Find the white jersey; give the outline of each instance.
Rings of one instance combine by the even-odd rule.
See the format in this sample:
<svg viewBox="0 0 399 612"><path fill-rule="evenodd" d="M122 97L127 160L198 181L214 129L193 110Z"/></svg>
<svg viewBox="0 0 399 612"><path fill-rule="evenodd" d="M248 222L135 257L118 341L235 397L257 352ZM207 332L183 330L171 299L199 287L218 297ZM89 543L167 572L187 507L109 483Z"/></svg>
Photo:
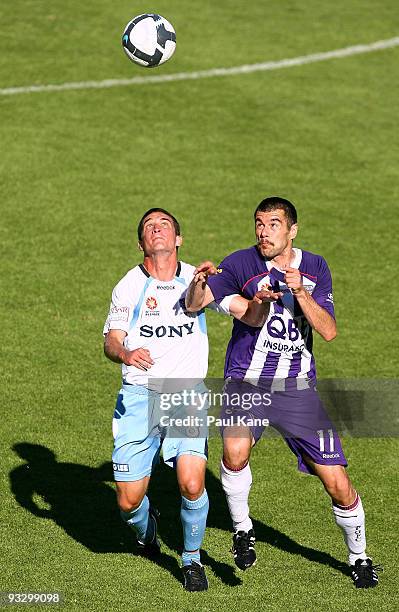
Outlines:
<svg viewBox="0 0 399 612"><path fill-rule="evenodd" d="M194 266L179 261L175 278L169 281L163 281L153 278L141 264L129 271L114 288L109 313L103 329L104 335L113 329L122 330L127 333L123 345L129 350L144 348L148 350L154 363L146 372L132 366L122 365L122 373L123 381L130 384L148 386L152 389L161 389L164 379L175 379L177 384L179 379L201 380L206 376L208 364L208 341L205 315L203 311L196 313L186 312L184 301L186 290L193 277ZM215 309L223 311L223 307L212 305Z"/></svg>

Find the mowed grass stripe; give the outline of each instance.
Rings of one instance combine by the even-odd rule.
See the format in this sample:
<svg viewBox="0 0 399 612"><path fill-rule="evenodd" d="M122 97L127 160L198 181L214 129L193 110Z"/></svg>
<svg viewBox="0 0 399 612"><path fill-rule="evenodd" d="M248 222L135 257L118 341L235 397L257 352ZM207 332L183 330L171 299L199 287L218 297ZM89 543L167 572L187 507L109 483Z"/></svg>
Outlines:
<svg viewBox="0 0 399 612"><path fill-rule="evenodd" d="M279 60L225 68L217 68L208 70L142 77L133 77L129 79L110 79L98 81L92 81L72 82L59 84L37 85L6 88L0 89L0 96L58 91L97 89L102 89L127 86L191 80L222 76L227 76L264 71L270 71L318 62L347 57L383 50L399 46L399 36L394 38L377 41L367 44L356 45L334 50Z"/></svg>

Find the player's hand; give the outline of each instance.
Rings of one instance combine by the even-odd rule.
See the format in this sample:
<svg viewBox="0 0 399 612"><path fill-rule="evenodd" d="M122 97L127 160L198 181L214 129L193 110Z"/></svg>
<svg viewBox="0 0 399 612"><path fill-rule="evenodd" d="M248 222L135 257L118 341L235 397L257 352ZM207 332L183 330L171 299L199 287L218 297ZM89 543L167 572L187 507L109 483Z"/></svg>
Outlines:
<svg viewBox="0 0 399 612"><path fill-rule="evenodd" d="M285 270L285 282L287 286L291 291L294 295L300 293L304 288L302 281L302 276L299 270L295 268L287 267Z"/></svg>
<svg viewBox="0 0 399 612"><path fill-rule="evenodd" d="M253 297L253 301L259 304L267 302L274 302L283 296L283 292L274 292L271 287L267 287L269 288L264 288L258 291Z"/></svg>
<svg viewBox="0 0 399 612"><path fill-rule="evenodd" d="M139 348L131 351L126 350L123 356L123 363L129 366L133 366L141 370L146 371L151 368L154 363L148 350L143 348Z"/></svg>
<svg viewBox="0 0 399 612"><path fill-rule="evenodd" d="M201 282L206 283L207 278L218 273L218 270L214 264L210 261L206 261L199 264L194 271L194 282L197 283Z"/></svg>

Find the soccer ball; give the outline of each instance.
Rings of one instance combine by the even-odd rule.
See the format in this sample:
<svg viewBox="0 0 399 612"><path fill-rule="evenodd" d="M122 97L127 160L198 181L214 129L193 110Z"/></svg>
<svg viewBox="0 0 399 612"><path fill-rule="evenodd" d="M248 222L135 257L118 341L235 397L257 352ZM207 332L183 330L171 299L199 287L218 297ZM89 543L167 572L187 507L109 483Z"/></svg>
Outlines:
<svg viewBox="0 0 399 612"><path fill-rule="evenodd" d="M176 35L173 26L164 18L157 14L143 14L137 16L128 23L123 33L122 42L123 48L129 59L138 64L145 67L155 67L160 65L169 60L175 51L176 43Z"/></svg>

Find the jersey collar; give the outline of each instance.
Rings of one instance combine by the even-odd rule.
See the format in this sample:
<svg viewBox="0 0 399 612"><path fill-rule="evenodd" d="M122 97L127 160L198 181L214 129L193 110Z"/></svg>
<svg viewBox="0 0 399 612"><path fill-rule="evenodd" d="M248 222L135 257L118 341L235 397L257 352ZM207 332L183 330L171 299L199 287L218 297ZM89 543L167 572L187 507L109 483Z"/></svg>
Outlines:
<svg viewBox="0 0 399 612"><path fill-rule="evenodd" d="M294 254L294 259L292 263L291 262L291 267L294 268L298 269L301 263L302 259L302 250L298 248L293 248ZM270 260L265 260L266 266L270 272L273 268L274 269L280 272L284 272L274 264L272 264Z"/></svg>
<svg viewBox="0 0 399 612"><path fill-rule="evenodd" d="M144 266L143 264L139 264L139 267L143 274L148 278L152 277L151 276L150 274ZM179 277L181 272L181 263L182 262L178 261L176 270L175 277Z"/></svg>

